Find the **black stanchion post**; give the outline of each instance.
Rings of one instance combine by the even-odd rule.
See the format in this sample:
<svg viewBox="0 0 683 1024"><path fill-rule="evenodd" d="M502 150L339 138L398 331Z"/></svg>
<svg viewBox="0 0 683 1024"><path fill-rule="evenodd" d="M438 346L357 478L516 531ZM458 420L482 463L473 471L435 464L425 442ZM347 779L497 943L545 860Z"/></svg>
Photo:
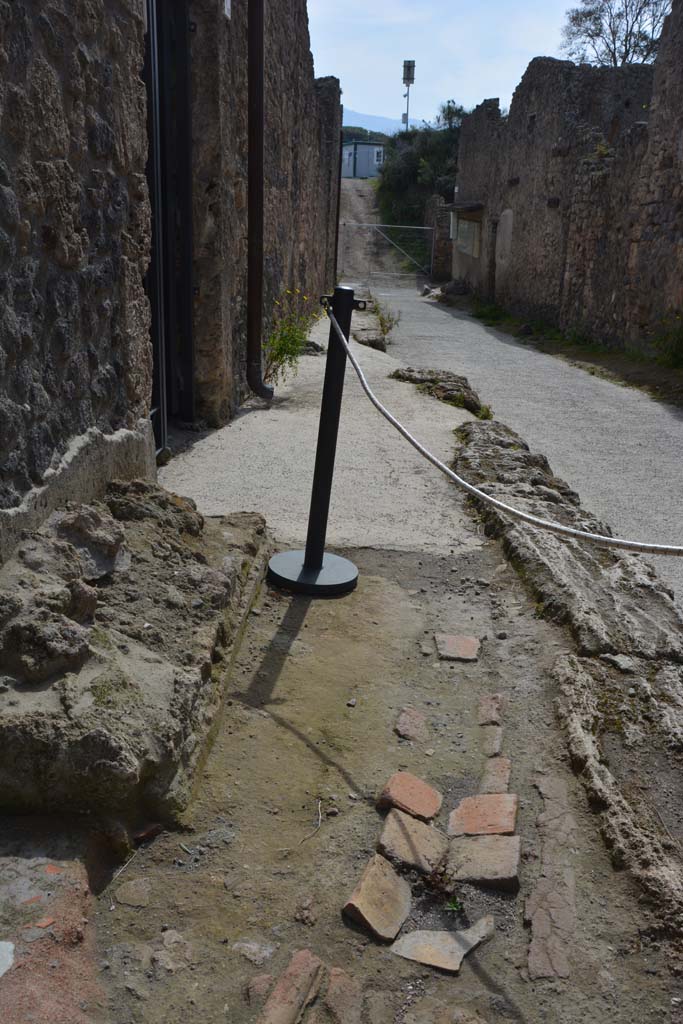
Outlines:
<svg viewBox="0 0 683 1024"><path fill-rule="evenodd" d="M333 324L331 325L329 339L307 539L305 550L281 553L271 559L268 572L268 581L290 591L317 596L332 596L347 593L355 588L358 578L358 571L355 565L347 559L325 552L325 546L347 357ZM332 298L327 300L344 336L350 337L352 315L354 308L364 308L364 303L356 303L353 289L341 286L336 288Z"/></svg>

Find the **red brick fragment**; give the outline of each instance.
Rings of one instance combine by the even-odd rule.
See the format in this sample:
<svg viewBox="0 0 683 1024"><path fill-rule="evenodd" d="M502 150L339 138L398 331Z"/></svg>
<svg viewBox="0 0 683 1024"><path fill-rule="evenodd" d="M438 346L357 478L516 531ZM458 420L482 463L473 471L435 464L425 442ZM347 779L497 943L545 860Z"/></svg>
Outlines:
<svg viewBox="0 0 683 1024"><path fill-rule="evenodd" d="M309 950L300 950L293 955L287 968L277 983L270 996L259 1019L259 1024L298 1024L306 1008L316 999L321 983L324 970L323 962Z"/></svg>
<svg viewBox="0 0 683 1024"><path fill-rule="evenodd" d="M480 640L474 636L439 634L435 634L435 641L438 655L440 660L462 662L473 662L478 660L480 649Z"/></svg>
<svg viewBox="0 0 683 1024"><path fill-rule="evenodd" d="M439 812L443 799L441 794L422 780L408 772L397 772L389 780L378 798L377 807L382 810L393 806L427 822Z"/></svg>
<svg viewBox="0 0 683 1024"><path fill-rule="evenodd" d="M448 831L450 836L505 835L512 835L515 831L518 806L518 796L510 794L487 794L463 799L449 817Z"/></svg>

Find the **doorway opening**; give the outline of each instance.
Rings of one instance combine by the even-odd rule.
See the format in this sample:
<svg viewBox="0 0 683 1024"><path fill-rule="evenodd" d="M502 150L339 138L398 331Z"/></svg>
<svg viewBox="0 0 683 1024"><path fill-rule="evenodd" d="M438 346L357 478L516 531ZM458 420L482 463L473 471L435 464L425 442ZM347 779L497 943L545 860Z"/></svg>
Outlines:
<svg viewBox="0 0 683 1024"><path fill-rule="evenodd" d="M149 155L147 172L152 216L152 255L146 283L152 314L153 378L152 420L158 456L163 456L168 447L168 424L171 419L191 424L195 416L193 315L192 123L191 110L190 37L192 26L189 15L189 0L146 0L147 33L144 75L147 89Z"/></svg>

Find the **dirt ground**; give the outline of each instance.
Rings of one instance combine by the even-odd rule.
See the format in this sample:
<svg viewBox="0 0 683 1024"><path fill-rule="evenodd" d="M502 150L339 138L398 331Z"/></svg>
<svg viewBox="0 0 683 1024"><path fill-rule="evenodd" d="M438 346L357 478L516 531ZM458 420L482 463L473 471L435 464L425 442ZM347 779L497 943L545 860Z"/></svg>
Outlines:
<svg viewBox="0 0 683 1024"><path fill-rule="evenodd" d="M484 1021L558 1022L676 1020L683 989L656 937L648 937L649 917L632 882L612 869L583 796L568 767L548 685L550 664L570 643L563 631L535 617L533 606L494 542L484 542L474 553L441 557L365 550L350 552L362 569L356 593L339 601L313 602L265 590L251 622L228 693L224 716L184 833L166 832L142 847L126 871L100 894L94 914L100 982L108 996L94 1019L120 1024L180 1024L187 1021L255 1021L260 1010L245 997L255 976L281 974L294 951L307 948L363 986L363 1024L423 1024L452 1019L456 1006L476 1010ZM504 750L513 761L511 790L520 795L521 887L518 895L498 895L463 884L457 894L463 909L455 916L446 910L447 897L415 884L413 910L405 929L463 926L492 911L497 925L493 940L468 958L457 978L401 960L339 914L374 849L382 821L374 805L376 795L392 772L404 768L428 780L445 795L441 822L461 797L477 792L483 762L477 739L477 701L492 691L504 695ZM544 807L534 782L540 772L567 785L568 808L575 823L570 859L577 924L565 940L571 976L531 981L528 960L530 934L523 921L525 902L536 885L545 853L538 818ZM433 651L432 633L464 629L485 639L479 662L469 666L440 662ZM392 729L406 704L426 713L430 735L423 744L401 741ZM143 883L145 907L128 907L118 897L128 882ZM164 935L175 958L164 960Z"/></svg>
<svg viewBox="0 0 683 1024"><path fill-rule="evenodd" d="M359 293L380 283L390 281L396 284L417 285L419 290L427 279L415 266L413 273L410 261L382 235L371 228L360 228L355 225L379 223L380 217L377 205L375 188L370 180L354 179L342 179L338 257L338 276L342 283L355 285ZM394 232L394 240L403 245L410 242L409 233L404 238Z"/></svg>

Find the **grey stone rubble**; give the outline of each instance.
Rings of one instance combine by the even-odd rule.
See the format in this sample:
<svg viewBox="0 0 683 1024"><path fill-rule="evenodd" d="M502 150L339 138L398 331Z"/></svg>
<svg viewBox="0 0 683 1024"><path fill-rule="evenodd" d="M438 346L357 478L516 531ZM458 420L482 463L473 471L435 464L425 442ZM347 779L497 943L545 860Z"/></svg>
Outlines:
<svg viewBox="0 0 683 1024"><path fill-rule="evenodd" d="M500 537L507 558L522 568L539 601L539 611L550 618L568 623L583 655L624 654L652 661L661 658L683 663L683 618L676 608L669 592L648 564L637 556L570 541L520 524L482 502L478 504L489 534ZM555 477L545 456L531 452L522 438L502 423L467 423L457 430L460 443L453 465L473 485L483 484L486 493L526 511L585 531L607 533L610 529L581 507L578 496L564 482Z"/></svg>
<svg viewBox="0 0 683 1024"><path fill-rule="evenodd" d="M104 501L55 513L40 530L25 537L14 557L0 569L0 674L5 674L0 701L0 806L10 810L101 809L133 813L143 804L159 815L174 815L189 799L193 774L223 694L212 665L231 656L232 645L264 571L268 542L262 518L248 513L206 521L190 502L148 483L111 484Z"/></svg>
<svg viewBox="0 0 683 1024"><path fill-rule="evenodd" d="M478 394L474 391L465 377L443 370L408 367L394 370L390 377L394 379L415 384L422 391L448 404L465 409L477 416L481 415L483 407Z"/></svg>
<svg viewBox="0 0 683 1024"><path fill-rule="evenodd" d="M670 836L680 820L680 801L664 801L663 777L678 785L683 733L683 618L666 586L642 557L595 547L520 526L481 502L478 507L488 533L501 538L505 555L518 570L538 602L539 613L570 627L580 656L562 656L555 665L554 677L560 693L558 710L565 729L571 759L592 805L599 810L603 835L615 867L628 868L649 896L665 926L675 935L683 934L683 889L680 850ZM591 532L609 533L609 529L582 508L577 495L555 475L544 456L531 453L521 436L499 423L475 423L462 426L454 466L464 477L498 498L524 510ZM615 742L629 745L628 758L606 764L603 748ZM640 780L637 800L630 781L635 770ZM660 810L661 805L671 825L667 828Z"/></svg>

